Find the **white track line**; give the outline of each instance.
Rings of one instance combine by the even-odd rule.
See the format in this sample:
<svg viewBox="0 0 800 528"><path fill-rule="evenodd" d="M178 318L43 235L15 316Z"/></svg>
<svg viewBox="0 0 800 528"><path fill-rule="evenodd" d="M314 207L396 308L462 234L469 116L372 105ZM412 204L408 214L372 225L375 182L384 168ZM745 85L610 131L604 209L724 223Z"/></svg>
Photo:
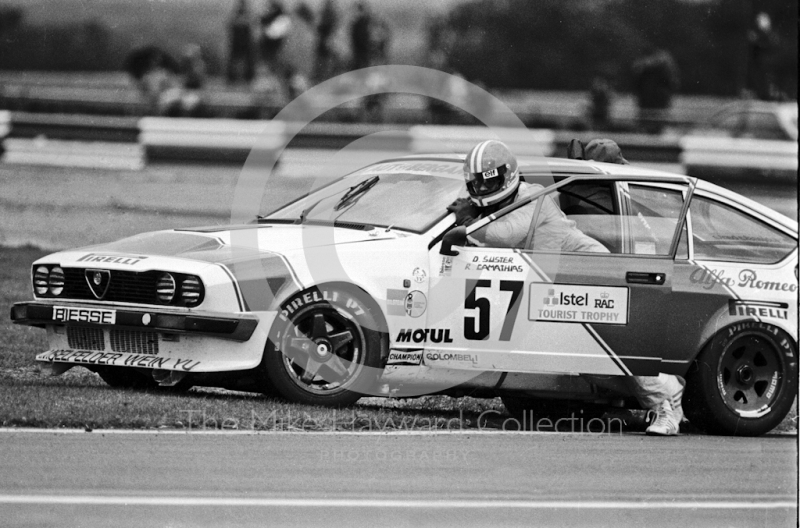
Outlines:
<svg viewBox="0 0 800 528"><path fill-rule="evenodd" d="M447 429L425 430L389 430L385 431L377 430L354 431L348 430L280 430L258 429L204 429L200 427L193 427L189 429L147 429L137 430L115 429L94 429L90 431L82 429L49 429L27 428L0 428L0 433L53 434L80 434L103 435L108 434L127 435L202 435L307 435L311 436L328 435L369 436L424 436L503 435L507 436L520 435L588 435L643 436L645 433L629 432L617 432L619 431L594 433L579 431L524 431L487 429Z"/></svg>
<svg viewBox="0 0 800 528"><path fill-rule="evenodd" d="M717 510L721 509L732 510L797 509L797 503L790 501L755 501L751 500L731 501L586 501L514 500L510 501L440 500L393 500L257 498L180 497L108 496L14 495L0 495L0 504L73 505L106 506L164 506L251 507L326 507L349 508L378 508L479 509L622 509L633 510L656 509L678 510L689 509Z"/></svg>

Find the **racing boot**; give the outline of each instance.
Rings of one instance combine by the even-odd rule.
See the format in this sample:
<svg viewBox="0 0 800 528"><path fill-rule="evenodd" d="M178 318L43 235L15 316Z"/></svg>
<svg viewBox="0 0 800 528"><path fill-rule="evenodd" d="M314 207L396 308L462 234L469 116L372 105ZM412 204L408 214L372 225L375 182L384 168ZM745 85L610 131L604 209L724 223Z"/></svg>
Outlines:
<svg viewBox="0 0 800 528"><path fill-rule="evenodd" d="M672 396L671 400L671 404L676 417L679 424L686 420L685 419L683 411L682 406L683 387L676 394Z"/></svg>
<svg viewBox="0 0 800 528"><path fill-rule="evenodd" d="M655 418L651 424L646 430L646 435L665 436L673 436L678 435L681 416L679 416L673 408L670 399L664 399L655 411Z"/></svg>

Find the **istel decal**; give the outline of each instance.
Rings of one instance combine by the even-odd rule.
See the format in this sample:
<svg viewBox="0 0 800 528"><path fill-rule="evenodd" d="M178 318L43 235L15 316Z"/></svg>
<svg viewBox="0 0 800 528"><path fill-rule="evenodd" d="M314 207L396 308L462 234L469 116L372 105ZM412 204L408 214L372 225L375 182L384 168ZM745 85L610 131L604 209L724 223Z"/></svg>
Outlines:
<svg viewBox="0 0 800 528"><path fill-rule="evenodd" d="M620 287L601 287L577 285L569 285L545 283L530 283L530 290L528 319L534 321L551 321L585 323L618 324L623 325L628 323L628 288Z"/></svg>

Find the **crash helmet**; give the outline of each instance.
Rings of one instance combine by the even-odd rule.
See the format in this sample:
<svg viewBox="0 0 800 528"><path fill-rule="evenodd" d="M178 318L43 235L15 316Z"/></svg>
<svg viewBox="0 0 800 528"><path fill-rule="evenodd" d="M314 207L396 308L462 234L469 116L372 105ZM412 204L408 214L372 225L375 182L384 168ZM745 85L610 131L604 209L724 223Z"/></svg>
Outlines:
<svg viewBox="0 0 800 528"><path fill-rule="evenodd" d="M476 145L467 154L464 163L463 169L467 187L472 202L481 207L486 207L494 205L511 196L517 191L520 183L518 165L516 158L504 143L494 140L487 140Z"/></svg>

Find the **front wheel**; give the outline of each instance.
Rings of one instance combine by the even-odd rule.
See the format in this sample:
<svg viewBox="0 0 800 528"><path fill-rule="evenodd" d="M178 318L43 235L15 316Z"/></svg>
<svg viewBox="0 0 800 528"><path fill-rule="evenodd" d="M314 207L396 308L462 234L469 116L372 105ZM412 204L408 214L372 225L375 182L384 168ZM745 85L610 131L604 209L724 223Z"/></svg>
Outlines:
<svg viewBox="0 0 800 528"><path fill-rule="evenodd" d="M691 423L709 433L742 436L757 436L768 432L778 425L790 410L797 392L798 384L798 367L796 346L790 336L775 326L759 322L745 322L732 325L716 335L702 351L687 375L687 384L684 396L684 409Z"/></svg>
<svg viewBox="0 0 800 528"><path fill-rule="evenodd" d="M289 401L306 404L336 407L349 405L373 389L382 372L382 357L385 346L378 316L362 297L342 287L323 287L296 295L284 304L284 309L273 325L262 363L262 375L267 378L267 384Z"/></svg>

